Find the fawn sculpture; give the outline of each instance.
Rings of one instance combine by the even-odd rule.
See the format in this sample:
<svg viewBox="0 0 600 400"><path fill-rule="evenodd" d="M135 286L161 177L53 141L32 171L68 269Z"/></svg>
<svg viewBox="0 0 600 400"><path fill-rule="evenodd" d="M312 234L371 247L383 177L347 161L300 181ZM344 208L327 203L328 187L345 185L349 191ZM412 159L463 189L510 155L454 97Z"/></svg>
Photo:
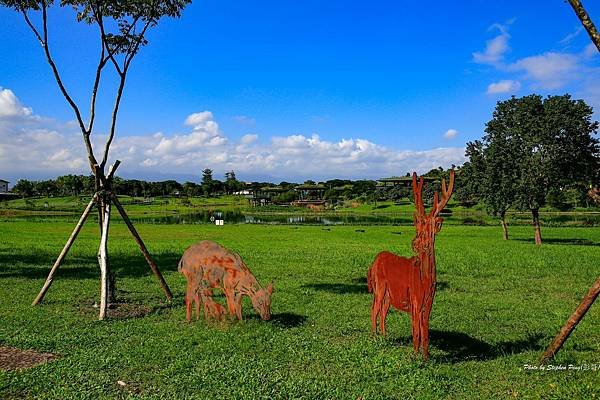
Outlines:
<svg viewBox="0 0 600 400"><path fill-rule="evenodd" d="M371 311L372 332L377 333L377 319L379 318L381 334L385 335L385 321L390 305L401 311L410 313L412 322L412 339L415 352L422 350L425 359L429 356L428 346L429 342L429 319L436 288L436 269L434 243L436 234L440 231L443 220L439 215L446 205L452 194L454 184L455 172L451 170L448 188L444 179L441 185L441 200L436 191L434 198L433 206L430 213L426 213L422 198L423 177L418 180L414 172L412 183L415 207L414 220L416 235L412 242L412 249L417 254L409 258L398 256L392 253L385 251L378 254L368 272L368 290L374 294Z"/></svg>
<svg viewBox="0 0 600 400"><path fill-rule="evenodd" d="M271 282L266 288L262 288L239 255L212 241L202 241L189 247L184 253L179 263L178 270L187 278L187 287L185 299L187 321L191 321L192 302L195 302L196 316L198 318L202 302L206 319L220 319L222 315L226 314L224 307L213 299L213 289L222 289L225 295L229 314L242 321L242 296L246 295L250 297L253 307L259 314L263 320L269 320L271 316L270 307L273 286Z"/></svg>

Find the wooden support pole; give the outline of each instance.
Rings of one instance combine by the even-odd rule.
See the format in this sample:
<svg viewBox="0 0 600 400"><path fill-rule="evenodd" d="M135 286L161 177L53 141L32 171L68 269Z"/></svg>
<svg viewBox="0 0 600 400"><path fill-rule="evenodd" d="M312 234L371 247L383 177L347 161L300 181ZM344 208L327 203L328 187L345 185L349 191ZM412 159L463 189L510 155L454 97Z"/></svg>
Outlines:
<svg viewBox="0 0 600 400"><path fill-rule="evenodd" d="M34 306L41 302L52 283L56 272L58 268L66 256L70 248L74 242L90 213L92 208L98 197L96 192L85 209L78 222L66 243L62 251L58 257L50 271L48 276L42 288L32 304Z"/></svg>
<svg viewBox="0 0 600 400"><path fill-rule="evenodd" d="M126 213L124 209L120 203L116 195L111 192L111 197L113 202L115 206L119 212L134 238L139 248L151 269L158 279L161 286L168 300L171 301L173 297L169 287L158 268L152 259L145 245Z"/></svg>
<svg viewBox="0 0 600 400"><path fill-rule="evenodd" d="M598 277L578 307L570 317L541 357L541 363L544 363L552 359L584 316L596 299L600 293L600 277Z"/></svg>
<svg viewBox="0 0 600 400"><path fill-rule="evenodd" d="M592 41L596 46L599 52L600 50L600 34L595 26L591 20L587 12L584 8L580 0L568 0L573 9L583 25Z"/></svg>
<svg viewBox="0 0 600 400"><path fill-rule="evenodd" d="M108 264L108 250L107 246L110 217L110 210L111 206L109 196L103 196L103 213L104 211L103 219L102 232L98 256L101 274L101 296L100 303L99 320L103 320L106 316L108 307L109 300L110 284Z"/></svg>
<svg viewBox="0 0 600 400"><path fill-rule="evenodd" d="M113 178L116 171L121 163L121 161L120 160L116 160L114 164L110 166L107 177L106 178L107 181L111 181Z"/></svg>

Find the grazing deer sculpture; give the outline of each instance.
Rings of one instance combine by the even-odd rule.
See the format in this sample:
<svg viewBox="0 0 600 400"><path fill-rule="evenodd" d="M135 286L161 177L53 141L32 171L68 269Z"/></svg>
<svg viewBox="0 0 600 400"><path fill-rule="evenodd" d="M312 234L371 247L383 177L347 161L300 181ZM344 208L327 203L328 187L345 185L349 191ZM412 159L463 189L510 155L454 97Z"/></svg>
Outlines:
<svg viewBox="0 0 600 400"><path fill-rule="evenodd" d="M377 319L379 318L381 334L385 335L385 321L390 305L401 311L410 313L412 322L412 339L415 352L422 350L425 359L429 356L428 346L429 342L429 319L436 288L436 268L434 244L436 234L440 231L443 220L439 215L449 201L453 190L455 174L451 169L448 188L444 179L441 185L441 197L435 192L433 206L430 212L426 213L422 198L423 176L418 180L414 172L412 183L415 207L414 220L416 235L412 242L412 249L417 254L409 258L401 257L386 251L379 253L376 257L368 272L368 290L374 294L371 311L372 332L377 333Z"/></svg>
<svg viewBox="0 0 600 400"><path fill-rule="evenodd" d="M191 321L192 302L195 302L196 315L197 319L200 311L200 303L203 303L205 318L221 319L222 315L226 314L224 307L213 299L213 289L222 289L225 295L229 314L235 316L238 320L242 320L242 296L246 295L250 297L253 307L259 314L263 320L269 320L271 316L270 307L273 286L271 282L266 288L262 288L239 255L212 241L202 241L189 247L184 253L179 263L178 270L187 278L187 287L185 299L186 311L186 320Z"/></svg>

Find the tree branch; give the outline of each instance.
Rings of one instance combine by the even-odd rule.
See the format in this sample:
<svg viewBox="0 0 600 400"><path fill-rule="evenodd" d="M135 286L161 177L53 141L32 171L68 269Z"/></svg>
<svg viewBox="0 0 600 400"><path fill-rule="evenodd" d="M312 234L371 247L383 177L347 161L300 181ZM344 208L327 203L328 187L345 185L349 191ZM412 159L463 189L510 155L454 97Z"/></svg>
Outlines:
<svg viewBox="0 0 600 400"><path fill-rule="evenodd" d="M117 72L120 76L123 75L122 69L116 60L114 56L116 49L111 50L108 45L106 33L104 28L103 17L102 15L95 15L96 20L99 26L101 33L101 40L103 48L105 48L108 53L108 57L114 65Z"/></svg>
<svg viewBox="0 0 600 400"><path fill-rule="evenodd" d="M584 8L580 0L568 0L573 9L580 20L582 24L585 28L592 41L596 46L599 52L600 50L600 34L591 20L588 14Z"/></svg>
<svg viewBox="0 0 600 400"><path fill-rule="evenodd" d="M146 23L142 31L138 37L139 37L132 51L130 51L126 57L124 68L124 70L127 70L133 58L137 52L142 42L144 41L144 37L147 30L153 21L152 19L149 19Z"/></svg>
<svg viewBox="0 0 600 400"><path fill-rule="evenodd" d="M118 89L112 116L110 132L105 146L104 153L100 166L103 170L107 162L110 149L116 130L116 122L126 78L127 73L129 69L132 60L144 39L145 34L152 21L150 18L146 23L136 42L135 46L130 50L126 54L122 72L120 75L120 84ZM137 16L132 23L128 32L128 34L139 18Z"/></svg>
<svg viewBox="0 0 600 400"><path fill-rule="evenodd" d="M42 1L43 40L43 46L46 57L59 87L63 95L73 110L83 135L84 140L88 154L89 163L92 170L95 174L94 166L97 162L94 156L91 142L79 109L67 91L63 83L57 68L54 62L49 49L48 42L47 15L47 8L46 1Z"/></svg>
<svg viewBox="0 0 600 400"><path fill-rule="evenodd" d="M92 91L91 101L90 108L90 117L88 123L87 133L91 134L94 122L95 116L95 112L96 100L98 88L100 82L101 74L102 70L106 64L107 59L105 57L105 48L102 42L101 49L101 53L100 60L97 67L95 79ZM93 12L97 19L96 11L92 5Z"/></svg>
<svg viewBox="0 0 600 400"><path fill-rule="evenodd" d="M42 46L46 46L45 45L44 41L37 30L31 22L29 18L25 9L21 7L21 12L23 15L26 22L31 29Z"/></svg>
<svg viewBox="0 0 600 400"><path fill-rule="evenodd" d="M120 82L116 97L111 120L111 126L109 136L106 143L103 158L100 166L103 170L107 162L109 152L111 144L115 134L117 116L124 87L126 76L127 70L124 70L124 72L121 76Z"/></svg>

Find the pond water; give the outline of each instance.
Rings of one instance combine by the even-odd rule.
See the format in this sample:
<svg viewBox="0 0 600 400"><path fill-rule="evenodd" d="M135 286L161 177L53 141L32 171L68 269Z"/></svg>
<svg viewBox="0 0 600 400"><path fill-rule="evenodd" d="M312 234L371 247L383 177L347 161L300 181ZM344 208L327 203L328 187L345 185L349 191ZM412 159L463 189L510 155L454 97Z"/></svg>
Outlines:
<svg viewBox="0 0 600 400"><path fill-rule="evenodd" d="M261 224L314 225L413 225L413 213L379 213L370 215L349 213L308 213L304 214L279 212L269 213L232 211L214 212L204 210L194 213L159 215L132 215L131 218L134 222L154 224L215 224L215 220L220 219L226 224ZM541 220L544 226L600 226L600 213L548 213L541 215ZM473 212L469 213L457 213L444 216L446 223L464 225L498 225L498 220L481 212ZM0 221L13 221L17 220L34 221L75 221L79 220L79 215L72 213L64 213L60 215L43 214L0 215ZM525 212L509 216L506 221L511 225L527 225L531 223L531 216ZM120 218L116 217L113 221L120 223ZM91 214L90 219L95 219L97 215Z"/></svg>
<svg viewBox="0 0 600 400"><path fill-rule="evenodd" d="M215 219L223 219L225 224L277 224L300 225L381 225L412 224L412 214L403 215L383 216L370 216L351 214L312 214L304 215L279 213L275 214L264 214L244 213L231 211L218 214L205 212L154 217L137 216L134 220L145 223L166 224L214 224Z"/></svg>

